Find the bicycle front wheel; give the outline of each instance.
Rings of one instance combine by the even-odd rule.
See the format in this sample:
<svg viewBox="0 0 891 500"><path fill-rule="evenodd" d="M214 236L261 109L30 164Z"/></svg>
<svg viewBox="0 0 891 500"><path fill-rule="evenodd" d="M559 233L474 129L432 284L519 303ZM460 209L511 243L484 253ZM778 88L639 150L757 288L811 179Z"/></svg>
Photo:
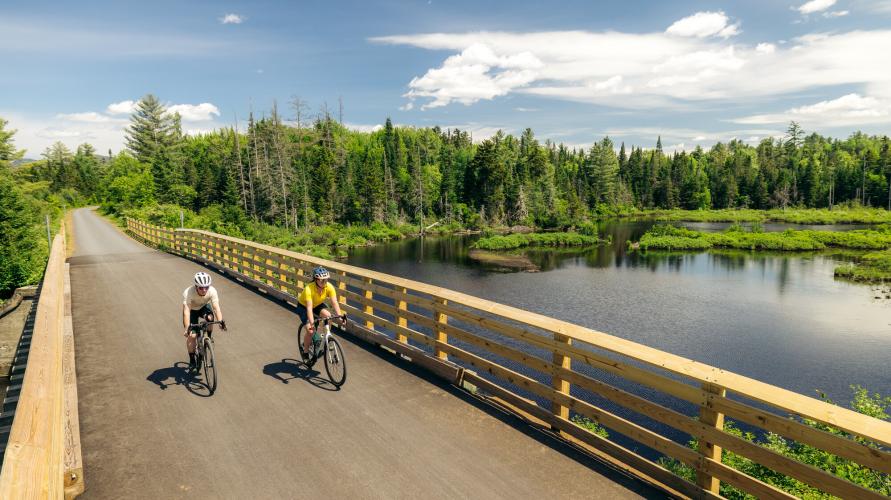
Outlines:
<svg viewBox="0 0 891 500"><path fill-rule="evenodd" d="M346 376L346 363L342 349L337 339L332 337L328 339L328 343L324 354L325 358L325 368L330 380L335 386L340 387L345 382Z"/></svg>
<svg viewBox="0 0 891 500"><path fill-rule="evenodd" d="M308 368L312 367L316 361L314 355L314 349L311 350L308 356L304 356L303 350L304 340L307 335L309 335L306 323L301 323L298 329L298 350L300 354L301 359Z"/></svg>
<svg viewBox="0 0 891 500"><path fill-rule="evenodd" d="M203 346L204 354L202 363L203 367L205 382L211 394L215 392L217 386L218 370L215 359L212 340L205 338Z"/></svg>

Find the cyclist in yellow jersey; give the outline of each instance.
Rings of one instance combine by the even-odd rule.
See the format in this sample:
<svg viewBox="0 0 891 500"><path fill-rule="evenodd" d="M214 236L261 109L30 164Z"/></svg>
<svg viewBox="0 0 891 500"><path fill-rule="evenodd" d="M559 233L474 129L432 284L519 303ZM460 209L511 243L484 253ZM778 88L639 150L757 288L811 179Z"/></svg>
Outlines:
<svg viewBox="0 0 891 500"><path fill-rule="evenodd" d="M298 296L298 304L297 311L302 323L306 324L309 335L305 335L302 349L305 354L311 351L312 334L314 333L314 322L317 316L321 318L326 318L331 316L325 304L325 299L330 299L332 305L337 316L342 315L339 305L335 288L328 280L330 276L329 272L323 267L319 266L312 273L313 281L307 284ZM346 317L341 317L341 324L345 325Z"/></svg>

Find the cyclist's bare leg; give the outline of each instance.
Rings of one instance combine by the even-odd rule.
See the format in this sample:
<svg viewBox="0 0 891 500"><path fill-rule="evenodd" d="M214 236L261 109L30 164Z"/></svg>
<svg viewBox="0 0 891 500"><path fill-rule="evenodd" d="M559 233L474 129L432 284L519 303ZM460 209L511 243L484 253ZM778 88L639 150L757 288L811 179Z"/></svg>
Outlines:
<svg viewBox="0 0 891 500"><path fill-rule="evenodd" d="M197 343L197 334L193 331L186 336L186 344L187 350L189 354L193 354L195 351Z"/></svg>
<svg viewBox="0 0 891 500"><path fill-rule="evenodd" d="M311 351L312 335L305 335L303 349L305 353ZM320 319L329 318L331 315L330 311L326 308L323 308L319 313L319 317L314 319ZM317 327L321 326L321 322L316 324Z"/></svg>

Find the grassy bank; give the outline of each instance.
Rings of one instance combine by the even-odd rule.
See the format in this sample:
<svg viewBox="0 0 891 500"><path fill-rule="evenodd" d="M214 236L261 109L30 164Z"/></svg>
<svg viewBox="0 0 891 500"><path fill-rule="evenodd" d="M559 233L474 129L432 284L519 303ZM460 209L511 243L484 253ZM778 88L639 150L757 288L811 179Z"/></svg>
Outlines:
<svg viewBox="0 0 891 500"><path fill-rule="evenodd" d="M500 251L535 246L559 247L574 246L584 246L595 245L601 242L598 237L569 232L565 233L534 233L501 235L482 238L475 243L472 248L483 250Z"/></svg>
<svg viewBox="0 0 891 500"><path fill-rule="evenodd" d="M836 267L835 271L835 276L856 281L874 283L891 281L891 250L886 250L882 251L868 253L862 256L859 262L849 264Z"/></svg>
<svg viewBox="0 0 891 500"><path fill-rule="evenodd" d="M891 212L877 208L855 207L837 207L832 210L824 209L801 209L797 208L765 210L737 209L713 210L665 210L643 211L627 215L631 217L644 218L654 218L661 221L720 222L781 222L801 224L844 224L848 223L871 224L891 223Z"/></svg>
<svg viewBox="0 0 891 500"><path fill-rule="evenodd" d="M891 248L891 228L883 227L876 229L839 232L804 230L789 230L781 232L758 232L746 231L737 226L720 233L709 233L666 225L658 225L643 235L637 245L642 250L656 249L663 250L704 250L712 248L731 248L735 249L792 251L801 250L821 250L827 248L839 248L869 250L877 250Z"/></svg>

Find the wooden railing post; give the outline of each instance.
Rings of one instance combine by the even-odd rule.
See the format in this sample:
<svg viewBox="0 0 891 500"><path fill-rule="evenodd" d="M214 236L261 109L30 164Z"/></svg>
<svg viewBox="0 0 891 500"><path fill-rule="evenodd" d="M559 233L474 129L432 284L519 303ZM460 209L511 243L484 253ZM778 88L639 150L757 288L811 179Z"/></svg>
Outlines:
<svg viewBox="0 0 891 500"><path fill-rule="evenodd" d="M710 404L706 400L706 404L700 407L699 419L702 424L713 427L719 430L723 430L724 426L724 414L715 411L709 408ZM704 458L708 458L720 463L722 454L722 448L701 438L699 440L698 451ZM701 471L697 471L697 484L701 487L715 494L719 493L720 485L720 481L716 478ZM726 396L726 389L716 385L708 383L703 383L702 390L707 394L714 394L722 397Z"/></svg>
<svg viewBox="0 0 891 500"><path fill-rule="evenodd" d="M366 304L364 307L364 312L369 315L373 315L374 311L373 307ZM364 297L370 301L373 299L373 293L369 290L364 290ZM365 326L369 329L374 331L374 323L370 321L366 320ZM368 285L372 284L372 278L364 278L363 281Z"/></svg>
<svg viewBox="0 0 891 500"><path fill-rule="evenodd" d="M409 327L408 326L407 319L402 316L398 316L398 326L405 328ZM407 302L404 300L397 300L397 308L401 311L407 310ZM397 332L396 339L397 341L403 343L407 343L408 339L406 335ZM403 295L407 294L407 288L403 287L396 287L397 292L398 291Z"/></svg>
<svg viewBox="0 0 891 500"><path fill-rule="evenodd" d="M346 271L338 271L337 273L340 278L338 282L338 299L341 305L347 305L347 298L345 293L347 286L345 279L347 274Z"/></svg>
<svg viewBox="0 0 891 500"><path fill-rule="evenodd" d="M444 313L437 311L434 314L434 319L437 324L447 324L448 320L448 316ZM446 332L436 329L436 341L444 343L448 343L448 337ZM435 349L435 356L440 359L444 360L448 360L448 354L444 351L437 347ZM444 306L448 304L445 299L436 299L437 303Z"/></svg>
<svg viewBox="0 0 891 500"><path fill-rule="evenodd" d="M273 270L271 269L273 262L269 257L268 251L264 260L266 267L267 285L275 287L273 279Z"/></svg>
<svg viewBox="0 0 891 500"><path fill-rule="evenodd" d="M556 390L563 394L570 395L570 383L556 374L552 379L552 387ZM553 357L553 364L567 370L571 370L571 358L558 352L554 352ZM569 407L553 402L552 403L552 413L556 416L565 420L569 420ZM554 341L570 346L572 345L572 339L564 335L558 333L554 333Z"/></svg>
<svg viewBox="0 0 891 500"><path fill-rule="evenodd" d="M284 261L284 259L280 256L281 261L278 263L279 273L279 279L283 282L279 285L281 290L286 293L288 292L288 287L286 283L288 282L287 275L287 265Z"/></svg>

